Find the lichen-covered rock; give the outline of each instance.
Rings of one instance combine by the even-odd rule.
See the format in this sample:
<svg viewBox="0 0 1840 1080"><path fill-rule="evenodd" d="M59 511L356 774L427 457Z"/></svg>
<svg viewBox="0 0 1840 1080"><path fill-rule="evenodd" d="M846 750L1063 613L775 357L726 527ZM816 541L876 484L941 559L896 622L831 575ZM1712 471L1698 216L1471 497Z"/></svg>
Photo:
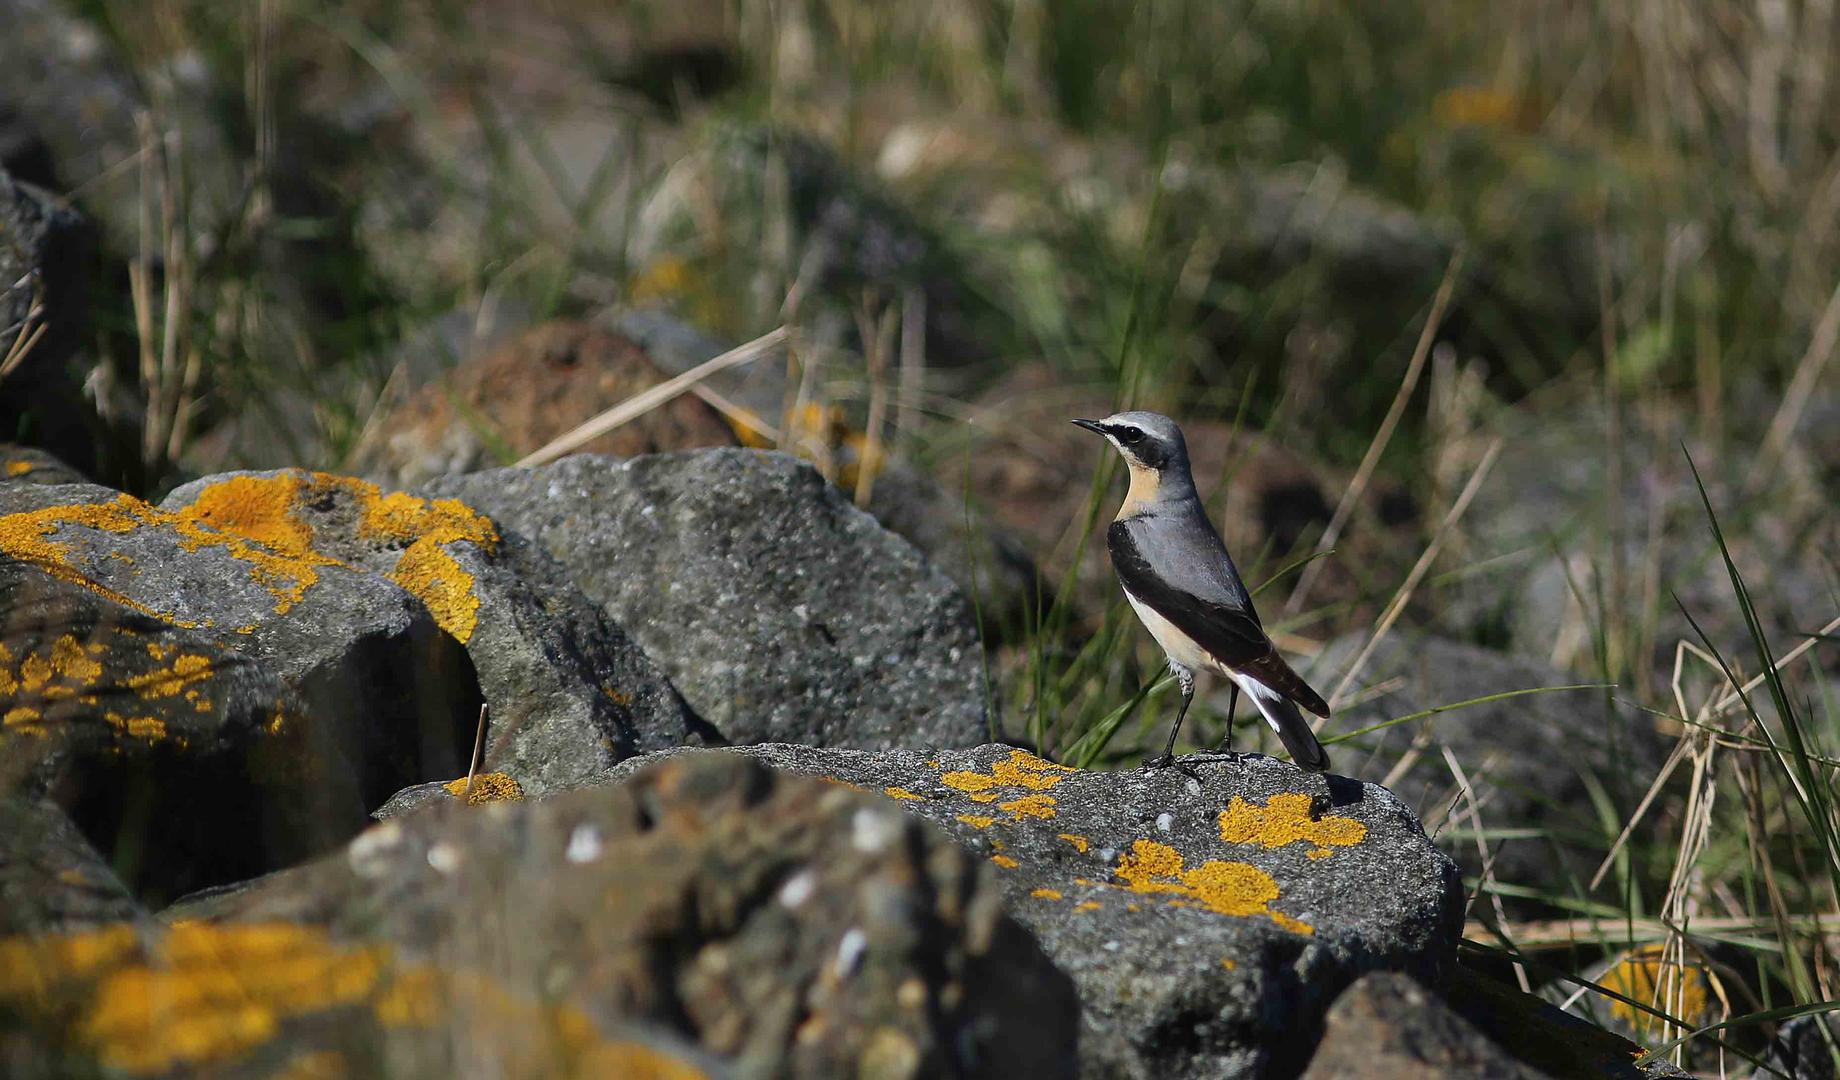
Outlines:
<svg viewBox="0 0 1840 1080"><path fill-rule="evenodd" d="M362 827L365 821L361 780L403 783L397 753L379 754L367 764L344 751L336 724L306 724L304 704L267 664L227 646L219 635L183 629L116 602L88 585L26 563L0 558L0 793L54 800L111 859L137 894L158 899L204 885L240 879L295 861ZM380 733L362 745L408 751Z"/></svg>
<svg viewBox="0 0 1840 1080"><path fill-rule="evenodd" d="M866 747L970 744L986 732L980 649L969 605L957 588L913 548L853 507L813 469L785 455L729 449L616 459L581 455L542 469L505 469L436 481L429 492L458 497L539 543L562 563L580 588L628 629L671 678L696 713L734 742L773 740Z"/></svg>
<svg viewBox="0 0 1840 1080"><path fill-rule="evenodd" d="M1324 781L1264 756L1195 767L1194 777L1176 769L1107 773L1076 771L1010 747L991 745L967 751L852 751L773 745L738 750L781 769L829 778L884 796L904 811L947 828L964 847L988 859L1017 918L1034 932L1046 954L1075 979L1082 1000L1082 1075L1132 1078L1263 1076L1301 1068L1323 1011L1337 990L1368 969L1398 969L1435 981L1453 964L1463 905L1455 866L1428 842L1409 809L1381 787L1328 777L1329 807L1312 817L1312 800L1324 793Z"/></svg>
<svg viewBox="0 0 1840 1080"><path fill-rule="evenodd" d="M448 800L461 800L471 805L489 802L520 801L524 798L523 787L516 779L503 772L486 772L472 777L471 784L465 776L449 781L432 781L407 787L393 795L385 804L372 812L372 817L381 821L418 809L428 804Z"/></svg>
<svg viewBox="0 0 1840 1080"><path fill-rule="evenodd" d="M38 448L11 443L0 443L0 484L17 483L41 485L66 485L87 483L87 478L55 456Z"/></svg>
<svg viewBox="0 0 1840 1080"><path fill-rule="evenodd" d="M1628 799L1627 815L1662 761L1663 744L1648 719L1626 707L1607 708L1602 689L1524 695L1454 710L1364 736L1339 751L1338 763L1358 775L1386 776L1427 726L1432 730L1432 752L1421 752L1394 786L1408 803L1429 810L1447 801L1455 783L1439 747L1448 747L1464 768L1482 806L1483 825L1489 830L1536 830L1540 838L1490 841L1493 876L1504 883L1539 886L1593 874L1606 842L1592 788ZM1373 652L1362 671L1361 685L1393 687L1337 714L1336 726L1347 731L1392 718L1506 692L1592 682L1543 664L1428 635L1396 631ZM1465 829L1442 831L1439 842L1470 875L1481 873L1472 824L1464 818ZM1332 640L1315 662L1316 671L1340 671L1366 643L1365 633ZM1522 901L1506 897L1510 910L1526 910ZM1607 770L1587 780L1591 769Z"/></svg>
<svg viewBox="0 0 1840 1080"><path fill-rule="evenodd" d="M137 920L146 917L123 884L72 822L55 804L31 798L0 797L0 937L84 928L103 924Z"/></svg>
<svg viewBox="0 0 1840 1080"><path fill-rule="evenodd" d="M165 509L304 562L364 574L384 588L400 590L425 607L447 638L467 651L452 679L474 678L491 710L487 768L508 770L536 794L585 781L637 750L679 745L695 728L673 688L625 633L565 580L559 565L520 536L502 534L493 521L461 501L387 492L368 482L318 472L231 473L185 485L164 500ZM464 773L464 757L443 773ZM473 742L470 722L463 745Z"/></svg>
<svg viewBox="0 0 1840 1080"><path fill-rule="evenodd" d="M737 755L705 752L676 756L623 782L530 802L467 807L451 803L383 823L353 841L343 853L168 911L168 917L207 921L230 933L242 922L322 925L338 940L385 945L414 958L487 958L508 987L578 1009L597 1020L624 1018L668 1026L755 1077L1064 1076L1073 1073L1077 1027L1074 989L1002 909L1001 891L985 863L889 804L836 784L779 774Z"/></svg>
<svg viewBox="0 0 1840 1080"><path fill-rule="evenodd" d="M318 927L278 922L220 925L190 922L163 927L118 923L72 933L0 938L0 1060L10 1078L107 1074L142 1077L207 1075L233 1078L381 1076L427 1078L478 1075L530 1078L577 1076L631 1077L640 1080L726 1080L726 1067L665 1032L598 1022L580 1007L552 1002L536 991L511 988L471 955L448 967L406 960L385 944L340 942Z"/></svg>

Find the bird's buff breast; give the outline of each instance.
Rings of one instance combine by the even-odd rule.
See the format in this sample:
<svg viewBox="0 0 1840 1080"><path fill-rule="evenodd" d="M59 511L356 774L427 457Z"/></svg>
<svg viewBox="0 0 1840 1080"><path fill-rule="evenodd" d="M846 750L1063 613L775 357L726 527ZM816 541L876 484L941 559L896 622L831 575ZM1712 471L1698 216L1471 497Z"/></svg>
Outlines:
<svg viewBox="0 0 1840 1080"><path fill-rule="evenodd" d="M1220 671L1225 670L1188 635L1129 592L1124 590L1127 598L1140 620L1149 631L1171 661L1191 670L1207 670Z"/></svg>

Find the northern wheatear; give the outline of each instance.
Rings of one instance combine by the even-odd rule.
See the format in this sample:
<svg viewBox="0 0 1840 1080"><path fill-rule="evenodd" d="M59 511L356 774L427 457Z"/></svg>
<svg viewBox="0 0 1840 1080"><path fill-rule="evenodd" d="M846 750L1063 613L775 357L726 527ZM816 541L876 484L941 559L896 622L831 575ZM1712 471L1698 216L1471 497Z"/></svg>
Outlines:
<svg viewBox="0 0 1840 1080"><path fill-rule="evenodd" d="M1098 420L1077 419L1071 422L1107 437L1124 459L1131 473L1126 497L1107 533L1111 559L1129 603L1165 653L1182 691L1182 703L1162 756L1147 763L1158 766L1172 764L1175 739L1194 695L1195 671L1205 669L1224 675L1234 684L1233 704L1242 688L1277 735L1297 765L1309 772L1326 772L1330 759L1297 706L1323 717L1330 716L1327 704L1280 656L1263 629L1251 599L1223 543L1206 514L1193 482L1184 439L1177 423L1160 414L1133 410ZM1228 728L1221 750L1231 749L1231 703Z"/></svg>

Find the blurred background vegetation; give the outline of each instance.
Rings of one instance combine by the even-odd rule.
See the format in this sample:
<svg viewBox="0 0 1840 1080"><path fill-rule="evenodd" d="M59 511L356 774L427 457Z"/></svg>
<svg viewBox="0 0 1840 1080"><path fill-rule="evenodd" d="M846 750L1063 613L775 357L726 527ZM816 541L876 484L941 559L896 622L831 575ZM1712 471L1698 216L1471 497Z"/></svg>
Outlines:
<svg viewBox="0 0 1840 1080"><path fill-rule="evenodd" d="M522 327L635 307L664 310L720 340L794 327L797 402L825 420L780 414L778 440L849 479L813 426L857 432L937 479L980 530L1006 530L1042 575L1020 604L985 594L981 566L961 567L985 617L1000 733L1085 765L1133 764L1171 713L1159 659L1115 593L1092 541L1116 497L1109 457L1064 422L1128 405L1162 409L1188 425L1206 490L1278 639L1338 701L1339 766L1376 780L1432 769L1419 810L1441 839L1473 852L1475 961L1664 1043L1710 1023L1740 1021L1672 1053L1705 1069L1739 1064L1796 1004L1834 999L1840 915L1835 498L1840 492L1840 13L1825 0L1333 4L1310 0L952 0L893 6L852 0L408 1L13 0L20 41L0 50L7 169L70 197L97 221L91 328L75 361L99 418L87 469L130 490L156 494L189 476L243 465L373 469L378 432L407 397ZM1487 804L1488 730L1444 740L1411 713L1561 684L1592 687L1487 716L1511 754L1572 759L1583 786ZM1367 655L1417 633L1539 663L1537 681L1473 683L1397 709ZM1493 856L1552 844L1584 855L1531 881L1496 878ZM1199 712L1197 740L1221 735L1217 702ZM1575 990L1580 972L1640 1004ZM56 427L28 406L15 439Z"/></svg>

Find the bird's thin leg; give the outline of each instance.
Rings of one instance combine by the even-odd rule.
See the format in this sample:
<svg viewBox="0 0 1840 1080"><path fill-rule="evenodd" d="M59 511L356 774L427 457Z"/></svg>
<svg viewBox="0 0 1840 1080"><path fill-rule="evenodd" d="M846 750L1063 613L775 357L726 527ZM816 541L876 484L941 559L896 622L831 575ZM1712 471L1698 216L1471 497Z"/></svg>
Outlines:
<svg viewBox="0 0 1840 1080"><path fill-rule="evenodd" d="M1226 713L1226 721L1225 732L1221 743L1217 749L1218 753L1231 753L1231 743L1233 735L1234 716L1236 711L1240 688L1237 682L1230 682L1230 688L1229 707Z"/></svg>
<svg viewBox="0 0 1840 1080"><path fill-rule="evenodd" d="M1146 764L1158 768L1167 767L1175 762L1173 750L1178 733L1192 701L1195 691L1195 679L1191 670L1172 664L1182 695L1182 702L1174 723L1171 728L1164 751L1160 757L1149 760Z"/></svg>

